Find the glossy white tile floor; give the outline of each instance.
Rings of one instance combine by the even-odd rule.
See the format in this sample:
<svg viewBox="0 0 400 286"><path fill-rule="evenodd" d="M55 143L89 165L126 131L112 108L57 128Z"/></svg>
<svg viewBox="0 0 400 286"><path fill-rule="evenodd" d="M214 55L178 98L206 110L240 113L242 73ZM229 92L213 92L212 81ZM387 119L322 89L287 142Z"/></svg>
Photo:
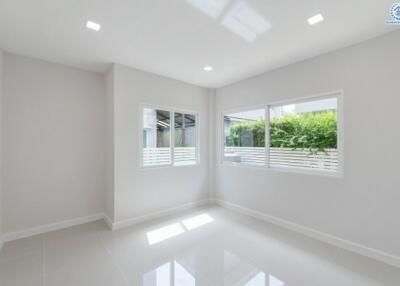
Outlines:
<svg viewBox="0 0 400 286"><path fill-rule="evenodd" d="M8 243L4 247L0 255L0 286L20 286L63 286L67 285L76 286L82 285L111 286L129 285L134 286L251 286L345 286L400 285L400 269L371 260L277 227L215 207L204 209L199 209L162 220L111 232L102 221L92 223Z"/></svg>

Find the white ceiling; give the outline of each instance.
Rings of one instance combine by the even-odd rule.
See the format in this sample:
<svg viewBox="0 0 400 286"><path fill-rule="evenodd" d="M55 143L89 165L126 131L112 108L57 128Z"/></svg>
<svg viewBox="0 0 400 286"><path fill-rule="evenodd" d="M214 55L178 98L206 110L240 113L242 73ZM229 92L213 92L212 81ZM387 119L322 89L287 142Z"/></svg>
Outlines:
<svg viewBox="0 0 400 286"><path fill-rule="evenodd" d="M356 43L393 30L400 27L386 25L385 20L390 19L389 10L394 0L124 0L0 0L0 47L7 51L51 61L97 71L105 71L112 62L134 67L205 87L219 87L294 62ZM309 26L306 19L321 12L326 20L315 26ZM99 33L86 29L85 24L88 19L103 25ZM202 71L207 64L215 67L213 72Z"/></svg>

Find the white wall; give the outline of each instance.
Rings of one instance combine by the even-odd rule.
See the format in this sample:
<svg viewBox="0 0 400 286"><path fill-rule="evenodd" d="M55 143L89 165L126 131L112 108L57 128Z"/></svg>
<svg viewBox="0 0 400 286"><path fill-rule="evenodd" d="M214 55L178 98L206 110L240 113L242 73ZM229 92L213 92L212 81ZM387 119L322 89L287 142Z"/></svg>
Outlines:
<svg viewBox="0 0 400 286"><path fill-rule="evenodd" d="M105 112L105 99L103 75L5 53L4 60L3 137L3 225L5 234L33 227L103 212L104 206L104 188Z"/></svg>
<svg viewBox="0 0 400 286"><path fill-rule="evenodd" d="M0 48L0 251L2 247L2 220L3 216L2 215L3 211L2 200L2 187L3 183L2 178L2 130L2 110L3 90L3 52Z"/></svg>
<svg viewBox="0 0 400 286"><path fill-rule="evenodd" d="M400 227L399 223L400 181L399 171L400 151L399 144L400 140L399 123L400 94L398 85L400 60L398 53L400 49L400 32L395 32L358 45L292 65L222 88L217 91L217 102L216 113L219 119L223 110L266 103L338 90L344 90L344 131L345 167L344 178L333 178L318 176L218 165L216 173L217 198L265 213L394 255L400 256ZM220 159L221 124L217 124L217 155Z"/></svg>
<svg viewBox="0 0 400 286"><path fill-rule="evenodd" d="M114 65L114 155L115 221L118 222L174 207L208 198L208 91L202 88L119 65ZM140 106L143 102L156 105L198 111L200 118L200 165L195 166L171 167L152 169L140 169L140 142L139 135L141 131L140 120Z"/></svg>
<svg viewBox="0 0 400 286"><path fill-rule="evenodd" d="M208 116L209 108L208 91L202 88L117 65L113 66L105 76L98 74L6 53L5 59L4 134L4 202L4 233L10 233L61 221L105 212L111 221L121 221L208 198ZM143 170L139 168L139 138L140 104L145 102L170 107L200 111L201 164L197 166Z"/></svg>

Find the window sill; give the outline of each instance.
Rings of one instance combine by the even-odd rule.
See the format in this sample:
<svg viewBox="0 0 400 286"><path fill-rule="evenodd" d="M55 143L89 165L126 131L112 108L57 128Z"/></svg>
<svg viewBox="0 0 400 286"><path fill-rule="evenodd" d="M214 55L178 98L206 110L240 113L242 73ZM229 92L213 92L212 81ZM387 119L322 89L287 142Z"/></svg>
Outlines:
<svg viewBox="0 0 400 286"><path fill-rule="evenodd" d="M173 165L172 164L164 165L146 166L140 166L140 170L145 170L143 171L152 170L165 169L172 168L176 168L191 167L195 167L200 166L200 163L196 162L198 163L185 164Z"/></svg>
<svg viewBox="0 0 400 286"><path fill-rule="evenodd" d="M241 163L225 162L221 162L218 166L225 167L236 167L254 169L266 171L278 172L298 174L317 176L333 178L337 178L339 179L343 178L343 172L341 171L334 172L315 170L306 169L290 167L270 167L258 165L245 164Z"/></svg>

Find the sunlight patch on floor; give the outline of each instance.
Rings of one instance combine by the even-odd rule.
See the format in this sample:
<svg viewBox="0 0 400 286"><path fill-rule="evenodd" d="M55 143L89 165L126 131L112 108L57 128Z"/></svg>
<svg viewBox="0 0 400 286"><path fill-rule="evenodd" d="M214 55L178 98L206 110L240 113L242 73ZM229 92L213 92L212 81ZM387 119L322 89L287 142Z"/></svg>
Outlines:
<svg viewBox="0 0 400 286"><path fill-rule="evenodd" d="M206 213L199 215L183 220L180 222L174 223L161 228L160 228L147 232L147 236L149 245L153 245L160 242L179 235L184 233L185 231L189 231L197 228L206 224L213 222L215 220L211 216Z"/></svg>

